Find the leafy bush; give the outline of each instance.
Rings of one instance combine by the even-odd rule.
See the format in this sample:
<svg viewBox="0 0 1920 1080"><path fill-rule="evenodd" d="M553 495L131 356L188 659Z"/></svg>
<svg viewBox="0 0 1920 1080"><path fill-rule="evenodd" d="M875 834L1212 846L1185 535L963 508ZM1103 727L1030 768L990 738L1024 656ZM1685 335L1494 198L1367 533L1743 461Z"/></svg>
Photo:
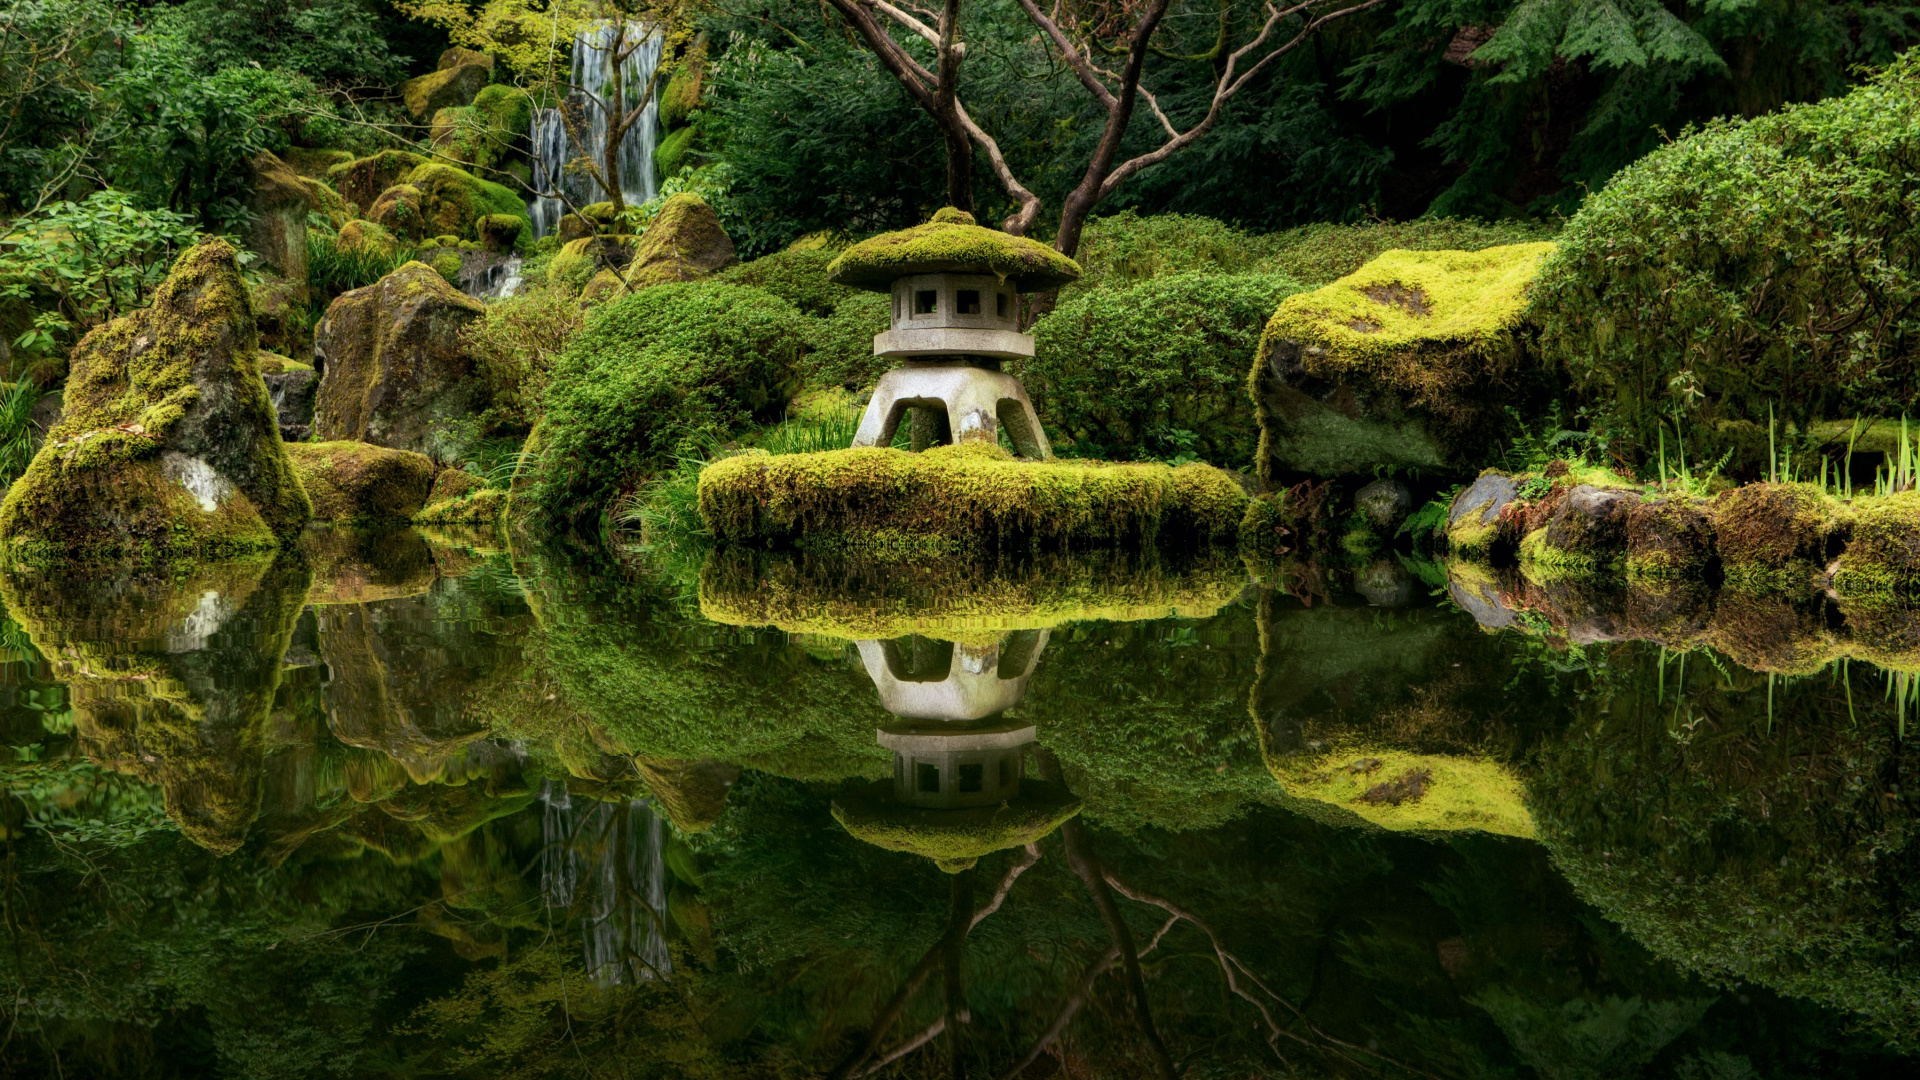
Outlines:
<svg viewBox="0 0 1920 1080"><path fill-rule="evenodd" d="M1920 374L1913 361L1920 338L1920 221L1913 210L1920 157L1920 57L1908 57L1848 96L1740 122L1713 122L1624 169L1574 217L1531 295L1547 351L1566 362L1576 380L1607 400L1629 450L1652 454L1663 419L1684 420L1688 449L1703 461L1739 443L1739 431L1767 418L1770 408L1803 427L1813 419L1895 414L1909 409Z"/></svg>
<svg viewBox="0 0 1920 1080"><path fill-rule="evenodd" d="M1244 388L1245 372L1277 303L1304 287L1280 275L1188 272L1150 279L1129 287L1074 292L1035 326L1036 357L1015 365L1047 426L1072 443L1071 452L1125 459L1184 458L1187 454L1234 469L1251 466L1259 431Z"/></svg>
<svg viewBox="0 0 1920 1080"><path fill-rule="evenodd" d="M310 227L307 234L307 269L314 310L323 312L332 299L347 291L372 284L415 257L415 249L408 245L400 245L389 249L375 244L361 244L342 247L334 234Z"/></svg>
<svg viewBox="0 0 1920 1080"><path fill-rule="evenodd" d="M1373 222L1357 224L1312 224L1263 237L1262 269L1286 275L1310 287L1325 284L1352 273L1384 251L1395 249L1423 251L1446 250L1477 251L1492 247L1554 239L1557 226L1529 221L1484 222L1467 219L1435 218L1403 222Z"/></svg>
<svg viewBox="0 0 1920 1080"><path fill-rule="evenodd" d="M47 354L67 345L93 326L143 306L163 279L176 253L190 245L199 235L184 216L163 210L142 210L123 191L96 191L83 202L60 202L15 221L0 236L0 300L23 301L41 310L33 328L14 343L28 354Z"/></svg>
<svg viewBox="0 0 1920 1080"><path fill-rule="evenodd" d="M1210 218L1178 214L1139 216L1131 210L1088 222L1075 258L1082 268L1082 278L1068 292L1107 287L1125 287L1158 275L1194 271L1237 273L1251 270L1265 253L1266 239Z"/></svg>
<svg viewBox="0 0 1920 1080"><path fill-rule="evenodd" d="M791 304L761 289L711 282L661 284L635 292L600 307L558 357L547 389L536 502L555 523L577 526L596 517L618 495L676 459L725 441L752 420L772 421L795 389L795 370L807 346L803 318Z"/></svg>
<svg viewBox="0 0 1920 1080"><path fill-rule="evenodd" d="M723 270L718 279L729 283L760 288L786 300L808 315L822 317L830 315L841 302L861 294L860 290L835 284L828 280L827 267L837 255L836 251L824 248L811 250L782 250Z"/></svg>

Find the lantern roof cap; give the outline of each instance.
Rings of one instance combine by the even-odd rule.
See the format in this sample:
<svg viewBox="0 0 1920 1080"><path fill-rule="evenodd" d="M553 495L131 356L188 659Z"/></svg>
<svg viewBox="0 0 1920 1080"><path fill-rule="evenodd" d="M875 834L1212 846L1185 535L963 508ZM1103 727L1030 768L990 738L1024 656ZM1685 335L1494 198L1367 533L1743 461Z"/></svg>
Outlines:
<svg viewBox="0 0 1920 1080"><path fill-rule="evenodd" d="M936 212L927 223L873 237L845 250L828 266L829 279L840 285L886 292L898 278L929 273L966 273L989 274L1010 282L1021 293L1055 289L1078 279L1082 271L1075 261L1036 241L977 225L972 214L949 207Z"/></svg>

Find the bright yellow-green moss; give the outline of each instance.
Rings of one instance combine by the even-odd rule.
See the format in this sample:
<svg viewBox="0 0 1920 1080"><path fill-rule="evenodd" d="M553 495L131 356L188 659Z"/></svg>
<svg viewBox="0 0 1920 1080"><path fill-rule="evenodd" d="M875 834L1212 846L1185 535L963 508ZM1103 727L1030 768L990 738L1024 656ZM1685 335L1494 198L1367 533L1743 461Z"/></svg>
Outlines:
<svg viewBox="0 0 1920 1080"><path fill-rule="evenodd" d="M1044 556L990 572L979 566L945 560L904 565L757 556L736 548L715 551L702 569L699 597L702 616L717 623L747 626L773 625L789 633L816 634L852 640L889 639L914 634L967 643L994 643L1010 631L1051 628L1079 620L1135 621L1173 617L1210 618L1241 594L1247 583L1243 566L1225 553L1179 572L1096 555Z"/></svg>
<svg viewBox="0 0 1920 1080"><path fill-rule="evenodd" d="M300 175L309 178L324 178L331 167L354 160L354 155L349 151L337 149L320 149L301 147L291 147L279 155Z"/></svg>
<svg viewBox="0 0 1920 1080"><path fill-rule="evenodd" d="M892 801L892 781L883 781L836 799L831 809L836 820L855 838L884 849L930 857L945 872L958 874L992 852L1026 845L1052 833L1081 810L1081 802L1062 787L1045 781L1022 779L1018 798L996 806L962 809L935 810L903 806Z"/></svg>
<svg viewBox="0 0 1920 1080"><path fill-rule="evenodd" d="M1043 548L1232 541L1248 498L1227 474L1210 466L1076 461L1017 461L999 447L983 442L933 448L919 455L884 447L787 455L743 454L716 462L702 471L699 484L700 513L709 531L722 540L861 550L912 548Z"/></svg>
<svg viewBox="0 0 1920 1080"><path fill-rule="evenodd" d="M695 193L683 192L667 198L634 247L634 256L622 276L631 289L671 282L699 280L736 261L734 244L726 234L713 207Z"/></svg>
<svg viewBox="0 0 1920 1080"><path fill-rule="evenodd" d="M1409 367L1401 374L1415 384L1419 374L1406 364L1408 356L1435 347L1472 353L1506 348L1506 339L1521 320L1528 287L1553 243L1540 242L1496 247L1476 252L1390 250L1328 286L1284 299L1267 328L1266 339L1285 338L1317 345L1324 353L1317 359L1331 370L1350 366Z"/></svg>
<svg viewBox="0 0 1920 1080"><path fill-rule="evenodd" d="M851 247L839 255L828 268L831 280L838 284L886 292L896 278L918 274L948 272L991 274L1010 281L1021 291L1042 291L1066 285L1080 277L1080 267L1071 259L1038 242L976 225L972 214L946 207L924 225L874 237Z"/></svg>
<svg viewBox="0 0 1920 1080"><path fill-rule="evenodd" d="M287 444L287 453L312 499L315 520L341 522L407 522L424 505L434 476L434 463L423 454L350 441Z"/></svg>
<svg viewBox="0 0 1920 1080"><path fill-rule="evenodd" d="M499 520L506 507L509 496L504 489L484 489L462 496L434 502L414 516L414 522L421 524L490 524Z"/></svg>
<svg viewBox="0 0 1920 1080"><path fill-rule="evenodd" d="M1856 497L1851 506L1851 534L1831 583L1836 592L1849 599L1879 599L1910 598L1920 594L1920 491L1908 491L1886 496Z"/></svg>
<svg viewBox="0 0 1920 1080"><path fill-rule="evenodd" d="M336 190L364 213L369 212L377 198L386 190L427 160L419 154L402 150L386 150L373 155L333 165L327 171L327 179Z"/></svg>
<svg viewBox="0 0 1920 1080"><path fill-rule="evenodd" d="M312 366L263 349L258 352L257 370L263 375L314 370Z"/></svg>
<svg viewBox="0 0 1920 1080"><path fill-rule="evenodd" d="M1481 831L1531 839L1536 827L1526 807L1520 777L1508 767L1488 758L1419 753L1357 745L1305 759L1267 756L1268 769L1288 795L1330 805L1388 830L1419 832Z"/></svg>

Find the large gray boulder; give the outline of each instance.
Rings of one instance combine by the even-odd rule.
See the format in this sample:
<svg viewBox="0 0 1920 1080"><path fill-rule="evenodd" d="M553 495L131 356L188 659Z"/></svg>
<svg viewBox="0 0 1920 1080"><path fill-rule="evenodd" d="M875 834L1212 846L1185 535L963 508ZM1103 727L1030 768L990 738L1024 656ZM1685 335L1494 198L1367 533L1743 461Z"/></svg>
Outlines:
<svg viewBox="0 0 1920 1080"><path fill-rule="evenodd" d="M349 440L423 453L442 460L462 455L469 435L463 421L487 407L491 398L462 341L462 330L485 310L483 305L453 288L435 271L421 262L410 262L373 284L337 297L315 330L315 366L322 372L313 415L314 437L320 441Z"/></svg>

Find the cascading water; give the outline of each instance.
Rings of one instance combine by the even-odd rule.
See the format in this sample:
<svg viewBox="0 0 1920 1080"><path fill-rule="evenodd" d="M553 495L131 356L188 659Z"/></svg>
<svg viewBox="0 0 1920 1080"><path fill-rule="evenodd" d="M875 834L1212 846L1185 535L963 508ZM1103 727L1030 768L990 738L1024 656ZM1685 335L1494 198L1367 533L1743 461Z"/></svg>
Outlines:
<svg viewBox="0 0 1920 1080"><path fill-rule="evenodd" d="M604 986L648 980L671 973L671 959L662 930L666 909L665 826L643 799L620 804L595 803L585 810L575 809L564 786L549 782L542 793L543 815L542 892L549 907L573 908L580 914L585 964L594 983Z"/></svg>
<svg viewBox="0 0 1920 1080"><path fill-rule="evenodd" d="M600 164L606 152L610 110L623 113L643 95L662 57L664 37L656 28L637 22L624 23L624 36L613 22L604 22L582 32L573 44L570 101L575 106L586 145L572 145L559 108L536 109L531 132L536 190L565 192L577 207L605 200L605 194L586 171L564 169L569 159L584 156ZM622 199L633 206L650 200L658 194L653 161L658 135L658 92L621 142L618 155ZM534 197L528 207L537 238L552 233L566 209L563 199ZM620 66L624 103L606 102L613 75L616 37L628 44L641 40Z"/></svg>

